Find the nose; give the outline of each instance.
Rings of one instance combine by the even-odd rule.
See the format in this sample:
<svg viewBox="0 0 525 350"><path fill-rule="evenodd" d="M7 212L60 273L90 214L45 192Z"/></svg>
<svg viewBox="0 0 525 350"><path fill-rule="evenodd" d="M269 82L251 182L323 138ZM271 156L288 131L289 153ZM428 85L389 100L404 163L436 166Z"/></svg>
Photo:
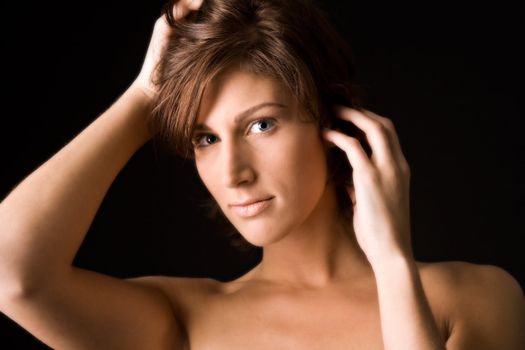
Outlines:
<svg viewBox="0 0 525 350"><path fill-rule="evenodd" d="M224 141L220 162L222 171L221 175L224 186L231 188L232 187L237 187L243 184L248 184L253 182L255 178L255 174L252 167L250 165L250 154L248 149L239 143L236 143L231 141Z"/></svg>

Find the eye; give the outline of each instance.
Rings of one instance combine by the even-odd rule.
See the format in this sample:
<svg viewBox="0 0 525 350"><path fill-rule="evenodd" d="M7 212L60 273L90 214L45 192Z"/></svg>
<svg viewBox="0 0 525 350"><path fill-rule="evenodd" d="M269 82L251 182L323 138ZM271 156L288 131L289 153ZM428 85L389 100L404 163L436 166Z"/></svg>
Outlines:
<svg viewBox="0 0 525 350"><path fill-rule="evenodd" d="M256 120L251 126L259 125L264 126L263 129L266 129L262 131L264 132L272 127L268 127L268 125L273 125L274 121L270 119L258 119L260 120ZM251 127L250 128L251 130Z"/></svg>
<svg viewBox="0 0 525 350"><path fill-rule="evenodd" d="M193 147L197 148L202 147L206 147L213 143L213 142L217 141L217 137L215 135L209 134L201 134L193 137L192 141ZM204 139L204 143L202 143L203 141Z"/></svg>
<svg viewBox="0 0 525 350"><path fill-rule="evenodd" d="M217 138L214 134L206 134L202 133L204 134L199 134L195 135L192 139L192 143L195 148L209 147ZM261 132L255 132L258 133L263 133L273 128L273 126L275 123L272 119L266 118L262 118L253 122L250 126L250 130L257 125L260 127ZM203 142L204 139L204 144Z"/></svg>

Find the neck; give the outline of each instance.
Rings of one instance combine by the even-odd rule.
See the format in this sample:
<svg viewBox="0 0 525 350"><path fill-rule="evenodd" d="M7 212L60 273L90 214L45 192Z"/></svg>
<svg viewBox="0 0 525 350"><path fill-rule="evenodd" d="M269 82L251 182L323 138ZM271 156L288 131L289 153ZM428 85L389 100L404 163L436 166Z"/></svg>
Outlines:
<svg viewBox="0 0 525 350"><path fill-rule="evenodd" d="M331 284L370 276L372 272L371 266L357 243L351 223L344 223L338 217L338 213L335 190L332 185L327 185L323 195L314 211L305 221L282 239L263 248L263 257L255 272L257 278L288 285L317 288L325 287Z"/></svg>

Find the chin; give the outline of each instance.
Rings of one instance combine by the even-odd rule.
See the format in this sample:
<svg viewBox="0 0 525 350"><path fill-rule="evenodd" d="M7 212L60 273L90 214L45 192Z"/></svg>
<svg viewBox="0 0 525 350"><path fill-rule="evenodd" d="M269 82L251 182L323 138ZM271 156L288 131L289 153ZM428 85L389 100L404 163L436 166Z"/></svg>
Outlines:
<svg viewBox="0 0 525 350"><path fill-rule="evenodd" d="M244 238L248 242L258 247L263 247L268 246L281 240L285 235L285 234L278 235L270 233L276 231L268 228L263 228L259 230L253 229L248 233L246 229L242 230L238 230Z"/></svg>

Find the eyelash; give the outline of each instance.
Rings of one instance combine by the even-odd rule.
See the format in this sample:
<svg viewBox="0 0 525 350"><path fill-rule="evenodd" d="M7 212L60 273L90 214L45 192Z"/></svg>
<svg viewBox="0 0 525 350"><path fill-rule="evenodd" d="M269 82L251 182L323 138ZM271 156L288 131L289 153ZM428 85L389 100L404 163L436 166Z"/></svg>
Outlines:
<svg viewBox="0 0 525 350"><path fill-rule="evenodd" d="M211 146L209 145L200 145L199 141L204 137L206 137L211 135L213 134L201 133L203 134L198 134L193 137L192 139L192 143L194 148L203 148ZM256 120L252 123L250 124L249 129L251 129L251 127L257 123L265 121L265 123L269 121L272 126L273 124L273 126L266 130L261 133L263 133L267 132L273 128L275 124L275 120L271 118L265 118L260 118Z"/></svg>

